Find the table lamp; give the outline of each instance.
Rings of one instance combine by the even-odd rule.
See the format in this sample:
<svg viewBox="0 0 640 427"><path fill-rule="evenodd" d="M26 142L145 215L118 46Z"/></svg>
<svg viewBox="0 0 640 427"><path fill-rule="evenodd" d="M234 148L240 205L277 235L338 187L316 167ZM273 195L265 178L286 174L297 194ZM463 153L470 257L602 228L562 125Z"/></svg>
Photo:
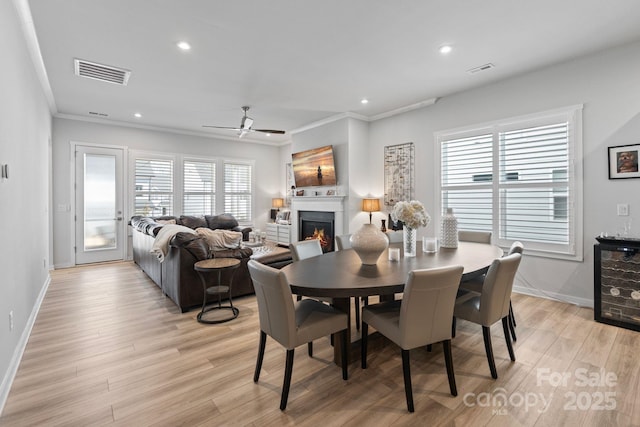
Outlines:
<svg viewBox="0 0 640 427"><path fill-rule="evenodd" d="M284 206L284 199L282 198L272 198L272 207L277 209L279 211L280 208Z"/></svg>
<svg viewBox="0 0 640 427"><path fill-rule="evenodd" d="M372 212L376 212L380 211L380 206L379 199L375 198L364 198L362 202L362 210L369 213L370 225L372 222Z"/></svg>
<svg viewBox="0 0 640 427"><path fill-rule="evenodd" d="M350 240L352 247L359 257L364 265L375 265L383 251L388 247L389 241L385 234L372 224L372 212L380 210L380 206L379 199L375 198L364 198L362 202L362 210L369 213L369 224L364 224L361 228L351 235Z"/></svg>

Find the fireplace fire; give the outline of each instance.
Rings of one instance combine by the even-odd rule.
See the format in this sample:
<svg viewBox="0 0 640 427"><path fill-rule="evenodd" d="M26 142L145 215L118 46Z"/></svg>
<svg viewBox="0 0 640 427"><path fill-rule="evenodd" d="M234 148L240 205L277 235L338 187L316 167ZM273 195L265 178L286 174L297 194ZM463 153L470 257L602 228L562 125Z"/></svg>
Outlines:
<svg viewBox="0 0 640 427"><path fill-rule="evenodd" d="M299 214L299 240L307 240L318 239L324 253L334 251L334 213L330 212L302 211Z"/></svg>

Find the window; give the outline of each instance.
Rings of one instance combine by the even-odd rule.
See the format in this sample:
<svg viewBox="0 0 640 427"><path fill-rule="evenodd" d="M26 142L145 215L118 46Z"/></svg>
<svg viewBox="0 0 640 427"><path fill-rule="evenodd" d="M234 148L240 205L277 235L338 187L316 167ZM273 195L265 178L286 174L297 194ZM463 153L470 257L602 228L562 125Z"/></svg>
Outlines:
<svg viewBox="0 0 640 427"><path fill-rule="evenodd" d="M171 160L144 158L135 158L135 190L134 215L154 216L173 215L173 161Z"/></svg>
<svg viewBox="0 0 640 427"><path fill-rule="evenodd" d="M212 215L216 213L216 205L215 201L216 189L216 166L215 162L209 161L202 161L184 160L183 165L183 209L184 215L191 215L195 216L208 215Z"/></svg>
<svg viewBox="0 0 640 427"><path fill-rule="evenodd" d="M252 220L252 165L245 163L226 161L224 163L224 211L233 215L240 222L247 222Z"/></svg>
<svg viewBox="0 0 640 427"><path fill-rule="evenodd" d="M440 188L442 212L452 207L462 229L491 231L499 244L505 246L516 240L522 241L529 251L558 255L570 259L582 259L581 233L576 233L582 222L581 199L581 166L577 160L581 159L581 106L569 109L509 120L459 131L444 132L436 135L440 152Z"/></svg>

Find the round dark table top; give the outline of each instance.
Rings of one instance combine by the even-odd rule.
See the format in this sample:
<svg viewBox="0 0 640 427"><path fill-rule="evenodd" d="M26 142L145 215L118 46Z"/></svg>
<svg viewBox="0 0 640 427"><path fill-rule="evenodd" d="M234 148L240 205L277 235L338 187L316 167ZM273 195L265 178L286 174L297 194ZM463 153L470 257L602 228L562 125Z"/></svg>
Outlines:
<svg viewBox="0 0 640 427"><path fill-rule="evenodd" d="M482 243L460 242L457 249L440 248L436 253L422 253L421 242L418 242L416 257L408 258L401 253L400 261L388 261L388 248L381 255L376 265L363 265L356 252L352 249L327 253L319 256L295 262L283 268L294 294L306 296L344 298L359 296L383 295L403 292L406 279L411 270L435 268L456 265L463 265L463 278L470 277L484 272L496 258L503 256L501 247ZM401 247L402 243L392 243L390 247Z"/></svg>

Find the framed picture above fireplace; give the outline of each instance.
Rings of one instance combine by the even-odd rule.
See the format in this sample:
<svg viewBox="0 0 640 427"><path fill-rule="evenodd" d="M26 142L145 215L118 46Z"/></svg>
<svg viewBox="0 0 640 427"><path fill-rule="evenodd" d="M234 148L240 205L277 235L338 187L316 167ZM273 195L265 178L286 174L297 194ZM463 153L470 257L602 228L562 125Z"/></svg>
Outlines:
<svg viewBox="0 0 640 427"><path fill-rule="evenodd" d="M295 182L295 187L326 186L333 186L337 184L335 169L333 149L331 145L321 147L292 154L292 165Z"/></svg>

